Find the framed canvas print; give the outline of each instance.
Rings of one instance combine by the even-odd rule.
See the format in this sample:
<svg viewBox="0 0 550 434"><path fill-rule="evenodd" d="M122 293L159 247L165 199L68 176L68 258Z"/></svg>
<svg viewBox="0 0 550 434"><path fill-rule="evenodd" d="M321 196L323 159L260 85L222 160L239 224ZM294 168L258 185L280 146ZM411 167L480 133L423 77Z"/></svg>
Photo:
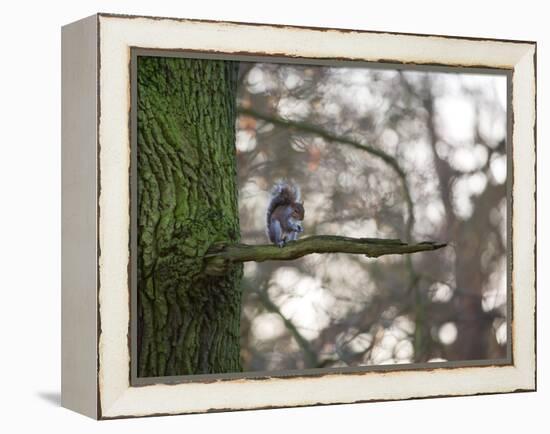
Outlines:
<svg viewBox="0 0 550 434"><path fill-rule="evenodd" d="M62 28L62 187L63 191L62 290L62 405L97 419L527 391L536 389L535 294L535 212L536 44L530 42L97 14Z"/></svg>

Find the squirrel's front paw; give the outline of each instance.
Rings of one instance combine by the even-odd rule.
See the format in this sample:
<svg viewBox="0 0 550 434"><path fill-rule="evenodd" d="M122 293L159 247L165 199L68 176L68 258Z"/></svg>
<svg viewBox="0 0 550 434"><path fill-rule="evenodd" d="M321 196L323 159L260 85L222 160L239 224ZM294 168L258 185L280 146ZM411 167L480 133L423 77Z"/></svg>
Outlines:
<svg viewBox="0 0 550 434"><path fill-rule="evenodd" d="M282 240L278 242L277 241L276 245L281 248L285 246L285 242L286 241Z"/></svg>
<svg viewBox="0 0 550 434"><path fill-rule="evenodd" d="M302 225L300 224L296 224L296 229L295 227L296 232L299 232L300 233L304 231L304 229Z"/></svg>

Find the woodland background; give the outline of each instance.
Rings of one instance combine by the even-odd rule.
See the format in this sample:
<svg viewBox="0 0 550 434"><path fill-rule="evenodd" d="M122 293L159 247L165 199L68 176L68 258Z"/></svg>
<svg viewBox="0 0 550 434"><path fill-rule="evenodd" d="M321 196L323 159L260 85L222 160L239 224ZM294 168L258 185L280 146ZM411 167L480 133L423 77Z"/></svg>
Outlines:
<svg viewBox="0 0 550 434"><path fill-rule="evenodd" d="M498 75L241 62L238 93L237 152L241 235L244 243L265 243L265 211L271 186L279 179L294 180L301 188L306 210L304 235L324 234L416 240L431 239L449 243L447 248L434 252L369 259L360 255L331 254L313 255L289 262L246 263L241 324L241 357L244 371L254 371L459 360L499 359L506 356L507 329L506 252L506 76ZM383 151L390 159L382 159L360 147Z"/></svg>

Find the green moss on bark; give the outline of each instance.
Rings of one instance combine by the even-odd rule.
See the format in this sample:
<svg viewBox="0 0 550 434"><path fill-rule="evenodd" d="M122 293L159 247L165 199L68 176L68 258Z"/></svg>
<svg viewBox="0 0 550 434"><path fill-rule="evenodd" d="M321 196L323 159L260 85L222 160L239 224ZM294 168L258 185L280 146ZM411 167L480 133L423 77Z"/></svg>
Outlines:
<svg viewBox="0 0 550 434"><path fill-rule="evenodd" d="M138 134L138 375L142 377L232 372L240 370L239 349L240 288L241 266L236 266L223 276L207 276L204 272L203 256L214 242L239 242L235 150L235 99L237 66L234 62L160 57L139 57L137 78L138 94L137 108Z"/></svg>

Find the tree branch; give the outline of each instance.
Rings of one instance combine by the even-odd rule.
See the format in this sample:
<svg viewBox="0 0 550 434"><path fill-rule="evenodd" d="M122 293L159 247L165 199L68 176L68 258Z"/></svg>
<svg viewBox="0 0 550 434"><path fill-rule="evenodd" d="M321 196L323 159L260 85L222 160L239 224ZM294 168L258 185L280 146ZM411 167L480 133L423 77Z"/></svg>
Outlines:
<svg viewBox="0 0 550 434"><path fill-rule="evenodd" d="M231 263L252 261L259 262L270 260L293 260L314 253L340 253L363 254L368 257L375 258L385 255L394 254L408 254L418 252L436 250L446 246L446 244L431 242L422 242L414 244L407 244L398 239L358 238L352 238L340 236L323 235L309 237L296 241L289 242L285 247L281 248L274 245L254 245L238 244L213 246L204 257L206 261L205 274L217 275L225 273Z"/></svg>
<svg viewBox="0 0 550 434"><path fill-rule="evenodd" d="M259 299L267 310L278 315L281 319L287 329L291 334L304 353L304 357L307 362L307 368L316 368L318 363L317 355L310 343L300 332L294 323L282 313L278 306L270 299L266 289L262 290L257 290L253 292L258 295Z"/></svg>

